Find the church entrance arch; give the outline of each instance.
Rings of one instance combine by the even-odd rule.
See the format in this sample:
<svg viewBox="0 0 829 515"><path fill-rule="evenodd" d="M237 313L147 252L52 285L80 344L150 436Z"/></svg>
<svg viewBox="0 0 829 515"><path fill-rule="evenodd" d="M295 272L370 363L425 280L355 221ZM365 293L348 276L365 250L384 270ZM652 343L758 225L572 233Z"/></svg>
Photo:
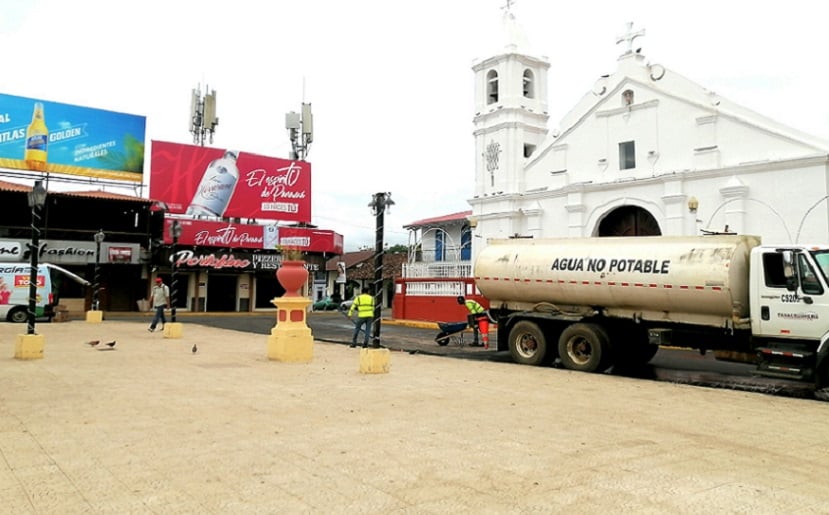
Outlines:
<svg viewBox="0 0 829 515"><path fill-rule="evenodd" d="M602 237L609 236L658 236L662 234L657 221L647 210L637 206L622 206L611 211L599 222L598 236Z"/></svg>

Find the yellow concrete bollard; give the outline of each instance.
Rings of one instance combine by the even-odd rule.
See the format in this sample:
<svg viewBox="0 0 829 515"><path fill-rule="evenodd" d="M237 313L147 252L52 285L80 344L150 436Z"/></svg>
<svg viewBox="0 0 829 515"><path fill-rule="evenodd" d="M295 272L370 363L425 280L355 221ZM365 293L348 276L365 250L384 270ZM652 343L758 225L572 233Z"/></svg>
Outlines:
<svg viewBox="0 0 829 515"><path fill-rule="evenodd" d="M163 338L178 339L182 338L183 334L183 327L182 323L178 322L169 322L164 325L163 334Z"/></svg>
<svg viewBox="0 0 829 515"><path fill-rule="evenodd" d="M25 360L42 359L44 351L45 337L44 335L34 334L33 335L25 334L21 335L18 335L15 347L15 359Z"/></svg>
<svg viewBox="0 0 829 515"><path fill-rule="evenodd" d="M390 369L390 353L389 349L383 348L360 348L360 373L365 374L375 374L388 373Z"/></svg>
<svg viewBox="0 0 829 515"><path fill-rule="evenodd" d="M86 323L101 323L103 319L103 312L99 310L91 310L86 312Z"/></svg>

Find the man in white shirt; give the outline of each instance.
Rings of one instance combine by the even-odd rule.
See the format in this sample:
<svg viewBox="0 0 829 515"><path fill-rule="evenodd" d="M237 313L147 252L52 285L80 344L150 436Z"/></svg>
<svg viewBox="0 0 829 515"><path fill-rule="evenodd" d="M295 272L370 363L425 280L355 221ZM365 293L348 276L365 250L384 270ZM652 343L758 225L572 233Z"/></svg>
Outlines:
<svg viewBox="0 0 829 515"><path fill-rule="evenodd" d="M148 326L148 331L153 332L158 324L159 320L161 323L161 329L163 330L166 320L164 310L165 309L170 307L169 287L165 285L160 277L157 277L148 300L153 309L155 309L155 314L149 327Z"/></svg>

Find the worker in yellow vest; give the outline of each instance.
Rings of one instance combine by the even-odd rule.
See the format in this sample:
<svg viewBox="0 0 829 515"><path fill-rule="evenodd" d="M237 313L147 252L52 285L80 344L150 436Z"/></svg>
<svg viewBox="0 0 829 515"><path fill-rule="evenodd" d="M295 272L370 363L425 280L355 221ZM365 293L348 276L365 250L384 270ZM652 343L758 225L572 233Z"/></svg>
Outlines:
<svg viewBox="0 0 829 515"><path fill-rule="evenodd" d="M365 349L368 345L369 337L371 330L374 313L374 299L371 293L370 288L366 288L360 295L358 295L348 310L348 317L351 318L354 310L356 309L358 318L355 324L355 328L350 347L356 347L357 338L359 335L361 327L364 327L365 332L363 346Z"/></svg>
<svg viewBox="0 0 829 515"><path fill-rule="evenodd" d="M465 306L469 314L468 317L469 325L473 328L474 334L472 346L482 346L487 350L489 347L489 314L483 306L473 299L466 299L462 296L457 296L457 303ZM480 330L483 343L479 343L478 334Z"/></svg>

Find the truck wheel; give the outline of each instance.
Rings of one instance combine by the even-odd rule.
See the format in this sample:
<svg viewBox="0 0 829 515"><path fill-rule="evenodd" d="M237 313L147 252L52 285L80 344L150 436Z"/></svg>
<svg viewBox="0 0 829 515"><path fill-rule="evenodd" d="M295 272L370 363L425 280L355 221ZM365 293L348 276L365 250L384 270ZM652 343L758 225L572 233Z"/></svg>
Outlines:
<svg viewBox="0 0 829 515"><path fill-rule="evenodd" d="M559 356L564 367L568 369L589 372L602 372L610 366L612 359L612 354L609 339L605 330L600 325L577 323L567 327L560 336L558 346Z"/></svg>
<svg viewBox="0 0 829 515"><path fill-rule="evenodd" d="M543 364L547 353L547 345L545 335L535 323L527 321L519 321L511 330L509 336L509 349L513 359L517 363L537 366Z"/></svg>
<svg viewBox="0 0 829 515"><path fill-rule="evenodd" d="M7 315L7 321L15 323L23 323L27 322L28 318L28 312L26 308L18 307L11 310Z"/></svg>

